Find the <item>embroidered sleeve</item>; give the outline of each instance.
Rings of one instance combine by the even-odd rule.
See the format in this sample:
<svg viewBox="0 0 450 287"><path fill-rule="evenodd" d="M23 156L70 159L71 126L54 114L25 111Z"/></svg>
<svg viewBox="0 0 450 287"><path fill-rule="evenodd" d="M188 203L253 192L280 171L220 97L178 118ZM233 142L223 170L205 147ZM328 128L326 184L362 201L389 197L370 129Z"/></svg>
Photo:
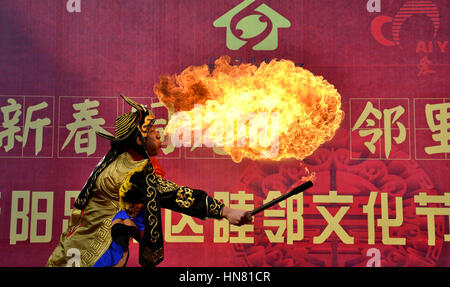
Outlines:
<svg viewBox="0 0 450 287"><path fill-rule="evenodd" d="M131 176L129 181L130 185L135 187L128 198L124 198L124 201L129 201L130 198L132 202L139 202L144 203L149 212L155 213L160 208L166 208L178 212L202 219L207 218L222 218L222 212L224 205L222 202L209 196L205 191L184 186L181 186L168 180L164 179L157 175L152 170L149 172L139 170Z"/></svg>
<svg viewBox="0 0 450 287"><path fill-rule="evenodd" d="M166 208L192 216L200 218L221 218L224 204L221 202L207 195L207 193L198 189L193 189L185 186L181 186L157 176L155 179L156 187L160 194L161 202L161 207Z"/></svg>

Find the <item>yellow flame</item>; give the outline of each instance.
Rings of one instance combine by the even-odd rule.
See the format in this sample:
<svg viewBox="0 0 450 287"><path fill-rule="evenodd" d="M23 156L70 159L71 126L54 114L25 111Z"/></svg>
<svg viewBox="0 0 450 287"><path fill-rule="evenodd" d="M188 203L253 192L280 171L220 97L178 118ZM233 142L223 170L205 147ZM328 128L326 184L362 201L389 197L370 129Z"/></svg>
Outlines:
<svg viewBox="0 0 450 287"><path fill-rule="evenodd" d="M277 154L270 160L280 160L284 158L295 158L301 160L310 155L322 144L332 139L344 116L341 106L341 97L337 90L321 76L315 76L309 71L297 66L290 60L273 60L269 63L264 62L257 66L250 64L230 65L230 57L224 56L215 61L215 68L211 73L207 65L199 66L191 66L178 75L168 76L162 76L159 83L155 85L154 90L161 103L167 107L171 114L184 111L192 121L181 123L194 133L196 127L192 123L197 113L203 115L203 124L201 128L203 136L211 125L205 123L205 118L212 114L216 122L237 121L242 115L255 114L268 114L267 128L274 123L272 115L277 115L278 124L277 129ZM251 129L249 120L245 123L247 132L244 146L237 144L239 135L239 127L233 125L234 136L232 140L224 134L207 134L208 138L219 145L225 141L224 151L232 157L233 161L238 162L244 158L257 159L264 158L261 151L267 151L274 147L261 144L261 137L256 145L249 144L252 140L247 131ZM167 125L166 132L170 135L181 124L175 116ZM201 105L201 112L193 108L196 105ZM266 135L275 136L273 129ZM257 130L261 131L264 127L258 126Z"/></svg>

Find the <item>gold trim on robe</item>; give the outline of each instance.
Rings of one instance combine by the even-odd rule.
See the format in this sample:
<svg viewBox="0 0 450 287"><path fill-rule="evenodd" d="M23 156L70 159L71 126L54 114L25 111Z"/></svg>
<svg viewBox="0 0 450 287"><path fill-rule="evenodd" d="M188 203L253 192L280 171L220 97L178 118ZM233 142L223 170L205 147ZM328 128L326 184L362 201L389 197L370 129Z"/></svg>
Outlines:
<svg viewBox="0 0 450 287"><path fill-rule="evenodd" d="M111 220L120 209L119 204L119 190L129 173L135 169L140 167L149 160L135 161L129 153L125 152L117 157L98 177L96 181L92 196L83 211L74 208L68 228L63 232L57 245L53 252L48 259L47 266L64 267L71 258L69 250L75 247L79 251L82 267L86 267L93 266L109 247L112 241L110 229L111 225Z"/></svg>

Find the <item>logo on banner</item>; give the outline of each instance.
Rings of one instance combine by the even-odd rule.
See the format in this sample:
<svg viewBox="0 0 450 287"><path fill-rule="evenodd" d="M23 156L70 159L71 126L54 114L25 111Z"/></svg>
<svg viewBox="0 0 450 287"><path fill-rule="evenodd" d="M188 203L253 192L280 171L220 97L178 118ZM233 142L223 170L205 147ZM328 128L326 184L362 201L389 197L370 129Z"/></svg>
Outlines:
<svg viewBox="0 0 450 287"><path fill-rule="evenodd" d="M401 50L405 50L400 40L400 36L406 25L405 24L412 21L426 19L419 27L423 30L433 27L431 32L433 39L426 41L422 39L418 40L415 51L420 58L417 65L418 72L417 76L435 74L436 70L432 66L434 65L430 56L434 51L442 53L448 52L448 41L437 40L437 38L441 23L441 16L437 4L431 0L410 0L404 2L396 12L393 17L385 15L376 16L371 22L370 29L372 37L380 44L387 47L397 47ZM381 0L368 0L366 6L368 13L382 13Z"/></svg>
<svg viewBox="0 0 450 287"><path fill-rule="evenodd" d="M397 12L394 17L381 15L374 18L371 23L371 33L375 40L382 45L387 46L396 46L403 50L403 48L400 42L400 33L405 22L411 17L424 15L430 19L433 25L433 37L436 38L440 25L440 14L437 5L431 1L406 1L403 5ZM367 11L372 13L374 12L381 13L381 0L369 0L367 3ZM390 24L391 22L392 41L386 38L382 31L384 25Z"/></svg>
<svg viewBox="0 0 450 287"><path fill-rule="evenodd" d="M254 4L255 0L246 0L241 3L217 19L213 22L214 27L221 28L226 28L226 44L229 50L238 50L249 42L256 43L252 48L254 50L275 50L278 46L278 29L283 28L289 28L291 25L290 21L265 4L261 4L247 15L247 10L251 10L251 5Z"/></svg>

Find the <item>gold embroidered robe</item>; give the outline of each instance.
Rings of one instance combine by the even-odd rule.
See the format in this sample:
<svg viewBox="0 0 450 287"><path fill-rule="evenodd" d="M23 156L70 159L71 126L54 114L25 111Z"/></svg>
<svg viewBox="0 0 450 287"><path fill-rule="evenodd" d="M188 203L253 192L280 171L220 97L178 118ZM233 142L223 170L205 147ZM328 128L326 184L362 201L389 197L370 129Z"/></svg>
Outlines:
<svg viewBox="0 0 450 287"><path fill-rule="evenodd" d="M107 165L96 177L94 186L87 196L81 195L76 202L82 202L83 210L75 208L72 214L68 228L63 232L57 245L47 262L47 266L67 266L73 256L78 253L80 257L80 265L86 267L93 266L111 244L111 220L120 209L119 191L127 179L132 183L128 191L138 194L146 210L144 236L140 246L140 262L142 266L155 266L163 260L163 237L161 223L161 208L166 208L200 218L221 218L223 203L210 197L203 191L177 185L156 175L150 160L135 160L128 152L124 152Z"/></svg>

